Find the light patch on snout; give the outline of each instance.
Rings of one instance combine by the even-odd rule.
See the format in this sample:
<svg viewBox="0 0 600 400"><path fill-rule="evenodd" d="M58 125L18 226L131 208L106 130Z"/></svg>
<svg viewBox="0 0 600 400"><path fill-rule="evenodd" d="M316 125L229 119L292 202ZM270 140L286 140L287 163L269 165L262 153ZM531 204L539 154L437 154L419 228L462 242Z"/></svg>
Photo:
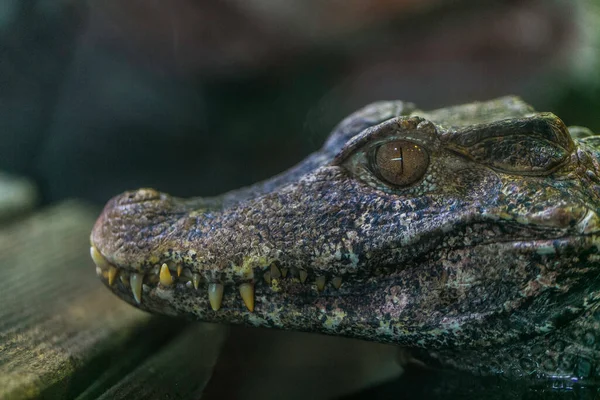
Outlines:
<svg viewBox="0 0 600 400"><path fill-rule="evenodd" d="M347 315L347 313L340 309L336 308L327 314L327 318L323 323L323 327L328 330L336 332L337 328Z"/></svg>
<svg viewBox="0 0 600 400"><path fill-rule="evenodd" d="M404 310L409 303L409 299L407 295L403 291L401 286L394 286L389 289L389 294L386 294L385 299L385 303L380 310L383 315L389 314L392 319L398 319L402 314Z"/></svg>
<svg viewBox="0 0 600 400"><path fill-rule="evenodd" d="M578 224L579 231L584 234L591 234L596 233L600 231L600 218L597 213L593 211L588 209L585 215Z"/></svg>

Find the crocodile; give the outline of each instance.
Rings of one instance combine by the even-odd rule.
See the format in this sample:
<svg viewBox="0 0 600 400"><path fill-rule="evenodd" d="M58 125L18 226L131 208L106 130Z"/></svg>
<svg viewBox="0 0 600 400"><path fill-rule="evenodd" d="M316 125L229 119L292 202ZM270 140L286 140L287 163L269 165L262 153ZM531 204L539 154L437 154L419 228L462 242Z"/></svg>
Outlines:
<svg viewBox="0 0 600 400"><path fill-rule="evenodd" d="M320 150L287 171L265 181L215 197L182 199L149 188L126 192L109 200L91 232L91 253L99 278L118 296L141 310L195 320L324 333L400 345L410 353L411 360L483 376L497 376L563 385L598 386L600 374L600 138L584 127L568 127L553 113L538 112L518 97L506 97L423 112L408 101L385 101L373 103L347 117L333 131Z"/></svg>

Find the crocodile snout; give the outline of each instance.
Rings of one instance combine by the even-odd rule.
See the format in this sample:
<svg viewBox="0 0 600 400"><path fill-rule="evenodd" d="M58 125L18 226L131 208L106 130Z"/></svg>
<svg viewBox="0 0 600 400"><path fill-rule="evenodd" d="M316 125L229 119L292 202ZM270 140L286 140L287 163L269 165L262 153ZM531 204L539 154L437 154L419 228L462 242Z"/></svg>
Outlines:
<svg viewBox="0 0 600 400"><path fill-rule="evenodd" d="M141 189L136 191L126 192L113 198L108 202L93 228L90 239L91 243L111 264L121 266L125 265L136 268L142 256L152 252L168 233L169 228L179 215L185 214L184 207L176 202L172 197L152 189Z"/></svg>

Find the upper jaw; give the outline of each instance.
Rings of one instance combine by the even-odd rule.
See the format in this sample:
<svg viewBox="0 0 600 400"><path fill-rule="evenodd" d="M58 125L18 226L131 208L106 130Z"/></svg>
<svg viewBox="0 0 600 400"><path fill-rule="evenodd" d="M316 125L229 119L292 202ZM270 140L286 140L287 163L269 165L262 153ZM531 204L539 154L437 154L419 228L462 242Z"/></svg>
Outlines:
<svg viewBox="0 0 600 400"><path fill-rule="evenodd" d="M93 230L91 254L105 283L121 296L150 310L169 314L173 311L158 302L156 297L170 298L175 293L183 298L200 297L209 302L212 309L217 310L222 306L223 292L238 292L237 305L250 311L254 311L255 295L271 301L278 297L280 302L310 301L321 292L331 295L355 295L361 291L366 295L364 282L369 281L368 270L346 272L342 269L328 268L307 262L301 265L292 266L276 258L253 253L224 257L225 262L207 263L207 257L200 245L195 246L186 240L194 234L195 225L186 226L190 218L196 221L201 215L196 211L191 211L175 199L152 191L143 190L132 196L129 192L110 201ZM530 222L547 231L547 235L559 237L563 235L558 228L570 225L572 220L580 221L570 230L575 234L590 234L598 231L599 221L596 213L586 209L574 207L570 209L571 217L565 219L564 211L542 216ZM469 219L468 215L475 215L472 211L462 216L457 212L449 216L445 226L454 226ZM440 226L438 236L432 235L429 248L421 247L418 251L423 255L437 247L436 240L443 237L444 226ZM506 227L518 228L520 224L513 221L503 221ZM377 284L384 284L385 277L371 284L372 291L377 291ZM394 265L402 265L411 259L398 259ZM490 237L489 242L505 240L501 237ZM138 235L139 245L132 238L124 235ZM214 316L209 313L200 317L212 320ZM404 244L405 250L414 245L407 241ZM200 295L195 291L203 291L209 295ZM245 313L238 310L239 316ZM142 302L144 295L148 300ZM126 216L136 215L133 219ZM372 270L373 274L382 273ZM230 303L228 308L235 309Z"/></svg>
<svg viewBox="0 0 600 400"><path fill-rule="evenodd" d="M208 240L205 234L228 221L219 220L224 210L201 208L202 200L186 201L177 199L150 189L142 189L135 192L127 192L110 200L92 230L90 253L97 267L97 273L114 292L131 302L132 297L138 305L148 306L141 301L143 294L149 290L163 294L182 285L182 289L208 290L211 306L215 310L220 308L224 287L237 287L248 310L253 311L254 286L256 282L276 283L283 278L293 279L301 283L312 283L319 293L328 285L336 289L341 285L342 277L308 266L301 268L291 268L277 264L277 253L261 248L260 243L248 244L254 250L248 253L231 251L231 243L224 243L224 237L217 233ZM229 229L235 228L235 221L229 221ZM233 210L234 217L239 213ZM160 308L152 311L161 312ZM210 243L212 247L203 244Z"/></svg>

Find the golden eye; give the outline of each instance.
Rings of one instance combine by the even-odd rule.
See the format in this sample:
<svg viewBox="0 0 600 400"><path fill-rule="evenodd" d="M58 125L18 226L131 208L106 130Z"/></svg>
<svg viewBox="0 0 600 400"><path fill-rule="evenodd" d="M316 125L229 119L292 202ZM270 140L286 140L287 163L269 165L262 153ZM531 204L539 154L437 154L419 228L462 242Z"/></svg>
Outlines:
<svg viewBox="0 0 600 400"><path fill-rule="evenodd" d="M413 142L405 140L397 140L391 142L385 143L376 148L371 161L372 168L379 178L394 186L407 186L412 184L421 179L425 173L429 164L429 157L427 153L424 149Z"/></svg>

